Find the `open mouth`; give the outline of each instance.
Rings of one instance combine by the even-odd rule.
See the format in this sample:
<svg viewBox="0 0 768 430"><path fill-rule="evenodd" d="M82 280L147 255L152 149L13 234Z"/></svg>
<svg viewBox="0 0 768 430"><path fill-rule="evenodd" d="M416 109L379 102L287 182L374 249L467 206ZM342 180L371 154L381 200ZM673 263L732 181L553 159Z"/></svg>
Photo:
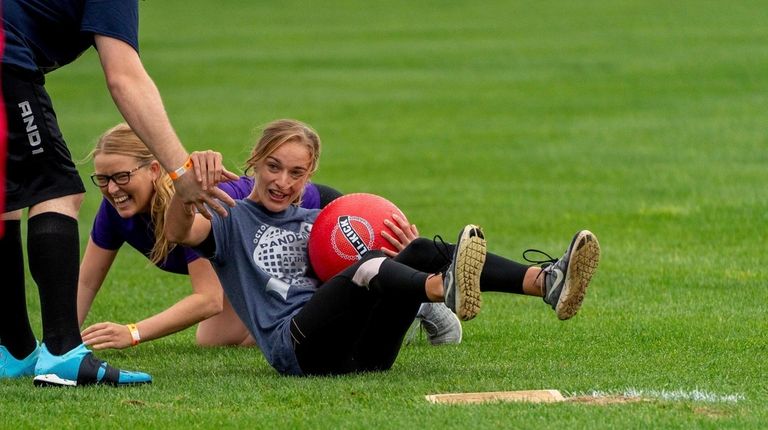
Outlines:
<svg viewBox="0 0 768 430"><path fill-rule="evenodd" d="M275 190L268 190L270 197L274 200L278 201L282 201L286 199L289 195Z"/></svg>
<svg viewBox="0 0 768 430"><path fill-rule="evenodd" d="M129 200L131 198L127 195L123 195L119 196L113 196L113 202L117 205L121 204Z"/></svg>

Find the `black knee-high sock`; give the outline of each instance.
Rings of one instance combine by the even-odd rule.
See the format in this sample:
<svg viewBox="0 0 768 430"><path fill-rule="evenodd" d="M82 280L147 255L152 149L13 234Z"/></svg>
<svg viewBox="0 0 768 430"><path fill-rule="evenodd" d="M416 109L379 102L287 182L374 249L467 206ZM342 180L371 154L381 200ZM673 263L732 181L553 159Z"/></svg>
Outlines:
<svg viewBox="0 0 768 430"><path fill-rule="evenodd" d="M59 213L48 212L29 218L28 245L28 256L31 274L37 284L40 296L43 328L43 341L51 354L60 355L67 352L82 343L77 320L77 307L76 303L79 266L79 244L78 225L75 219Z"/></svg>
<svg viewBox="0 0 768 430"><path fill-rule="evenodd" d="M7 348L11 355L20 359L29 355L34 349L36 345L34 334L30 325L26 305L23 254L22 250L20 220L5 221L5 235L0 241L0 260L7 269L3 270L2 292L0 290L0 343Z"/></svg>
<svg viewBox="0 0 768 430"><path fill-rule="evenodd" d="M523 282L526 272L530 266L522 264L516 262L494 254L489 253L486 257L486 261L481 274L481 291L490 291L519 294L524 294L523 289Z"/></svg>
<svg viewBox="0 0 768 430"><path fill-rule="evenodd" d="M530 266L524 265L492 253L488 253L481 275L481 291L490 291L519 294L523 294L523 280L526 272ZM445 269L450 262L449 258L453 254L454 245L449 244L435 243L431 239L419 238L410 243L407 247L396 256L394 260L418 270L429 273L434 273Z"/></svg>

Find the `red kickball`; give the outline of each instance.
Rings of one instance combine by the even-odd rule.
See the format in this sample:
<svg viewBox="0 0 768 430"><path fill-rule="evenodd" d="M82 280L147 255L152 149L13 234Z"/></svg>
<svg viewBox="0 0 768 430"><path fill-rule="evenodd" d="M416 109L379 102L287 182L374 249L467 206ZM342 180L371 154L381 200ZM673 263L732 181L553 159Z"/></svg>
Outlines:
<svg viewBox="0 0 768 430"><path fill-rule="evenodd" d="M392 215L396 214L403 219L407 219L400 209L387 199L373 194L363 193L355 193L342 196L329 203L318 215L310 233L308 251L311 264L319 279L324 282L340 272L361 258L364 253L370 250L377 250L383 247L394 251L395 249L381 234L382 230L394 234L384 223L384 219L392 220Z"/></svg>

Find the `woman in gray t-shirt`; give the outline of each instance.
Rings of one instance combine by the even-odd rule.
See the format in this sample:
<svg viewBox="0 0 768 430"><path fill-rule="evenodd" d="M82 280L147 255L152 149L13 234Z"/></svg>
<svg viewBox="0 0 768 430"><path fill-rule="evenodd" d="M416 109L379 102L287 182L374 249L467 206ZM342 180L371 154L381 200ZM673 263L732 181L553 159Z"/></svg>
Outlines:
<svg viewBox="0 0 768 430"><path fill-rule="evenodd" d="M422 302L443 302L463 320L472 319L480 310L481 281L484 290L520 293L543 297L561 319L568 319L578 311L599 258L599 247L596 237L586 230L577 233L563 258L547 260L545 267L526 266L486 253L486 243L481 229L471 224L463 228L455 245L425 243L423 239L414 240L393 259L379 250L368 251L357 262L322 284L312 272L307 252L308 237L319 211L297 207L304 185L316 170L320 149L320 139L309 126L294 120L279 120L267 125L247 164L255 173L255 187L246 199L239 200L226 217L214 216L210 221L195 214L194 209L174 197L168 209L166 235L172 241L191 246L209 258L233 307L248 328L270 364L283 374L341 374L350 372L387 370L393 365L406 333Z"/></svg>

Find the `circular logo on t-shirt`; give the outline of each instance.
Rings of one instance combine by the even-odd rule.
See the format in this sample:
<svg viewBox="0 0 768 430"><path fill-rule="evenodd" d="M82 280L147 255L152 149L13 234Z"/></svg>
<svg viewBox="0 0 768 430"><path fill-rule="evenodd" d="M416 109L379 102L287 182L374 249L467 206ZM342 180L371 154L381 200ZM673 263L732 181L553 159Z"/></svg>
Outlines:
<svg viewBox="0 0 768 430"><path fill-rule="evenodd" d="M308 235L289 231L269 226L258 240L253 255L254 263L269 275L289 283L296 278L304 276L308 265L307 258L307 245Z"/></svg>

